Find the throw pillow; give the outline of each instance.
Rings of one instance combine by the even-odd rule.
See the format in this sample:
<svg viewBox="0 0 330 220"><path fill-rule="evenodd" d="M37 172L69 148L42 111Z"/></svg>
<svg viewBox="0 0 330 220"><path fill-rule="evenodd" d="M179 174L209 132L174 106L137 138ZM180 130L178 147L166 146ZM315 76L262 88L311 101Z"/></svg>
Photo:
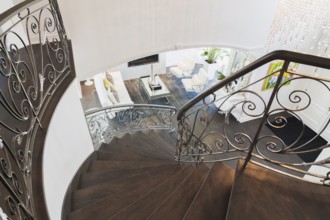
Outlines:
<svg viewBox="0 0 330 220"><path fill-rule="evenodd" d="M111 91L110 88L107 92L107 94L110 100L114 105L118 104L118 102L114 95Z"/></svg>
<svg viewBox="0 0 330 220"><path fill-rule="evenodd" d="M120 102L118 94L116 90L112 90L110 89L112 88L108 89L107 93L109 98L110 98L111 102L113 102L113 104L119 104Z"/></svg>
<svg viewBox="0 0 330 220"><path fill-rule="evenodd" d="M106 75L107 80L111 82L113 85L114 83L114 81L112 75L110 74L111 73L106 71L105 75Z"/></svg>
<svg viewBox="0 0 330 220"><path fill-rule="evenodd" d="M106 90L110 89L111 87L114 91L115 89L115 88L113 84L114 83L112 83L106 78L104 78L103 81L104 86Z"/></svg>
<svg viewBox="0 0 330 220"><path fill-rule="evenodd" d="M114 91L112 91L113 94L118 103L120 103L120 101L118 93L115 89Z"/></svg>

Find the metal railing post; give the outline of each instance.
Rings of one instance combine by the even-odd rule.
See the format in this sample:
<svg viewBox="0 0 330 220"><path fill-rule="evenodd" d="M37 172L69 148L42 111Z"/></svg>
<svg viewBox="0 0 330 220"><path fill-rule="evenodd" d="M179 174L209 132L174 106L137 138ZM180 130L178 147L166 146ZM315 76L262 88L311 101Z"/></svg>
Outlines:
<svg viewBox="0 0 330 220"><path fill-rule="evenodd" d="M257 144L259 136L266 120L268 116L269 111L273 103L274 99L279 87L281 84L284 73L286 72L289 66L290 62L288 61L284 61L284 63L281 69L275 85L272 92L268 102L262 118L256 133L252 142L244 163L243 167L245 167L250 160L251 159L252 153L256 146L255 145Z"/></svg>

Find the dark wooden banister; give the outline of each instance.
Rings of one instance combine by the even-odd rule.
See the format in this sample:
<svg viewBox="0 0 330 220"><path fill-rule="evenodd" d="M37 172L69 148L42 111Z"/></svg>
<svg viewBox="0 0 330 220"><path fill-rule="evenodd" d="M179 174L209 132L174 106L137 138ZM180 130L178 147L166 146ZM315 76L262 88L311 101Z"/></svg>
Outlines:
<svg viewBox="0 0 330 220"><path fill-rule="evenodd" d="M330 69L330 63L328 59L322 57L294 52L281 50L278 50L265 55L257 60L239 70L233 75L221 81L197 96L186 104L178 111L177 118L178 121L182 119L186 111L209 95L222 88L229 83L239 78L260 67L265 64L274 60L284 60L317 67Z"/></svg>
<svg viewBox="0 0 330 220"><path fill-rule="evenodd" d="M38 2L43 1L41 0L26 0L12 7L1 14L0 15L0 26L2 25L10 19L15 15L22 11L23 10Z"/></svg>

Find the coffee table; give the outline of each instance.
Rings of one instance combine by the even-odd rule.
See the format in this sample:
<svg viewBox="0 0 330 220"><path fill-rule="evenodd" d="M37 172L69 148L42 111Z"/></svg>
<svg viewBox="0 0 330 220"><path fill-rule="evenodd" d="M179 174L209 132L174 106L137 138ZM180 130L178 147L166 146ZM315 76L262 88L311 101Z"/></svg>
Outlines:
<svg viewBox="0 0 330 220"><path fill-rule="evenodd" d="M167 99L168 103L170 103L167 97L169 94L170 96L170 92L165 85L158 75L154 77L156 77L156 81L159 82L162 88L158 90L152 90L149 86L149 82L150 76L146 76L140 77L140 87L142 87L145 92L146 93L149 100L157 99L159 98L163 98L163 97Z"/></svg>

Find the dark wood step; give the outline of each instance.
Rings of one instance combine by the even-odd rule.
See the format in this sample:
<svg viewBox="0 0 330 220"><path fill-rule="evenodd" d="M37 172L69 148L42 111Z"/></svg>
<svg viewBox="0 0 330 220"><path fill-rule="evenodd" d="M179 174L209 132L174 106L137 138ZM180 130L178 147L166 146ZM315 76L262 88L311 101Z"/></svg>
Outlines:
<svg viewBox="0 0 330 220"><path fill-rule="evenodd" d="M124 140L128 138L130 138L131 135L128 133L126 133L123 137L119 138L117 137L113 137L110 143L112 145L120 145L122 140Z"/></svg>
<svg viewBox="0 0 330 220"><path fill-rule="evenodd" d="M100 147L99 151L102 152L121 152L132 153L149 158L155 158L162 159L164 158L171 159L175 158L173 154L169 152L167 152L165 147L161 147L163 146L161 145L166 143L162 143L162 139L158 136L153 135L156 133L152 132L151 132L150 136L146 136L145 138L136 136L132 136L132 138L129 138L125 140L125 142L120 145L104 144Z"/></svg>
<svg viewBox="0 0 330 220"><path fill-rule="evenodd" d="M176 131L170 132L167 130L154 130L156 131L152 131L154 132L159 136L167 143L168 143L170 149L175 151L175 148L177 139L177 135L178 135Z"/></svg>
<svg viewBox="0 0 330 220"><path fill-rule="evenodd" d="M158 187L156 189L152 190L147 194L146 194L138 200L135 201L110 218L108 219L115 220L121 220L125 219L130 220L137 219L135 220L141 219L145 219L156 209L160 206L161 202L167 198L171 193L174 190L183 182L189 177L191 176L195 168L191 166L186 166L183 170L179 172L174 176L166 181Z"/></svg>
<svg viewBox="0 0 330 220"><path fill-rule="evenodd" d="M175 142L170 141L171 139L167 130L160 130L157 132L158 131L153 131L148 134L148 137L155 143L156 147L162 151L167 153L174 157L175 153Z"/></svg>
<svg viewBox="0 0 330 220"><path fill-rule="evenodd" d="M134 145L136 146L131 145L129 146L123 146L120 148L103 149L99 149L98 153L99 152L106 153L111 153L116 154L117 157L121 159L122 155L125 159L126 155L124 154L127 154L137 157L149 159L154 159L154 160L158 159L163 160L174 160L174 156L169 154L169 153L154 149L153 150L149 150L143 147L143 148L137 147L140 145Z"/></svg>
<svg viewBox="0 0 330 220"><path fill-rule="evenodd" d="M223 163L219 162L214 164L207 179L205 183L195 198L184 218L188 220L199 220L203 219L212 220L221 220L226 218L227 209L229 204L229 200L232 187L234 180L235 171Z"/></svg>
<svg viewBox="0 0 330 220"><path fill-rule="evenodd" d="M174 168L172 167L176 165L170 164L166 164L164 165L152 168L138 168L136 169L124 170L125 172L121 170L106 172L100 172L86 173L81 175L79 182L78 189L79 189L106 182L111 181L122 179L132 176L135 176L141 174L146 174L151 172L155 172L170 168Z"/></svg>
<svg viewBox="0 0 330 220"><path fill-rule="evenodd" d="M92 203L119 192L126 190L134 184L146 184L149 180L151 181L154 179L158 181L165 181L185 167L183 166L174 166L168 169L160 170L153 170L148 173L146 173L123 179L107 182L100 184L95 185L79 190L75 191L72 196L72 211L79 209Z"/></svg>
<svg viewBox="0 0 330 220"><path fill-rule="evenodd" d="M168 164L177 164L177 162L173 160L174 161L142 161L138 162L132 161L111 161L99 160L95 160L90 163L88 170L86 171L89 172L96 172L113 171L129 169L143 168L160 166Z"/></svg>
<svg viewBox="0 0 330 220"><path fill-rule="evenodd" d="M118 154L118 155L123 154L133 154L147 158L164 159L172 159L175 157L174 156L167 152L165 150L158 147L154 147L153 145L157 145L157 139L151 139L148 137L144 137L146 138L138 138L126 141L125 144L119 145L114 146L114 145L107 144L103 144L99 150L101 152L112 152Z"/></svg>
<svg viewBox="0 0 330 220"><path fill-rule="evenodd" d="M173 159L169 160L168 158L160 158L162 159L151 157L147 157L134 153L129 153L126 151L119 150L117 151L114 150L105 152L97 151L97 160L107 160L114 161L112 160L129 161L173 161Z"/></svg>
<svg viewBox="0 0 330 220"><path fill-rule="evenodd" d="M298 219L303 220L307 219L318 220L328 219L330 215L330 188L296 179L288 176L273 172L257 165L250 163L247 165L243 172L241 172L244 161L240 161L237 168L232 192L230 200L230 204L227 215L227 219L231 220L242 219L250 220L255 219L260 219L275 220L282 219L293 220Z"/></svg>
<svg viewBox="0 0 330 220"><path fill-rule="evenodd" d="M162 219L182 219L184 216L191 203L195 197L197 193L209 174L210 170L205 164L201 164L196 168L194 172L190 177L180 184L180 185L176 190L172 191L168 198L162 203L160 207L153 212L147 219L153 219L157 220Z"/></svg>
<svg viewBox="0 0 330 220"><path fill-rule="evenodd" d="M130 187L125 190L112 195L91 204L73 212L69 214L68 219L69 220L77 219L82 220L88 220L93 219L104 220L110 218L110 217L126 207L130 204L142 197L149 192L157 188L165 182L162 178L160 179L148 179L143 183L137 183L139 184L132 183L131 187Z"/></svg>

